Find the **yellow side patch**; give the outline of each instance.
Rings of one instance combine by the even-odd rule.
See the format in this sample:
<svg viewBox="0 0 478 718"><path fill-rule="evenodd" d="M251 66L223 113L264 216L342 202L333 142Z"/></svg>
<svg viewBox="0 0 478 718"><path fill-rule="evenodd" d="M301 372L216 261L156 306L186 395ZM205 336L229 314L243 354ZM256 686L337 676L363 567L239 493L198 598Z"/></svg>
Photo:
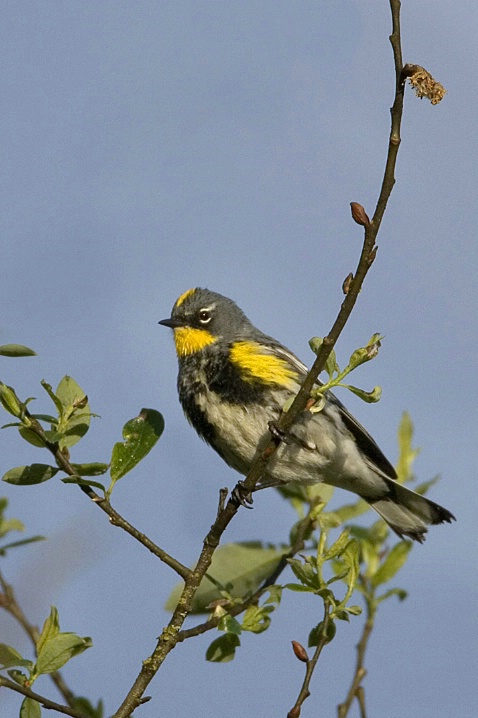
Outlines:
<svg viewBox="0 0 478 718"><path fill-rule="evenodd" d="M233 344L230 351L230 358L233 363L240 368L243 378L247 381L259 380L265 383L272 383L292 389L297 382L297 372L284 360L271 354L265 353L260 344L255 342L241 341Z"/></svg>
<svg viewBox="0 0 478 718"><path fill-rule="evenodd" d="M185 292L181 295L180 295L175 304L175 308L181 306L186 299L192 294L196 291L195 288L191 288Z"/></svg>
<svg viewBox="0 0 478 718"><path fill-rule="evenodd" d="M206 330L188 327L179 327L174 329L174 337L176 348L177 356L187 356L202 350L202 349L216 341L216 337Z"/></svg>

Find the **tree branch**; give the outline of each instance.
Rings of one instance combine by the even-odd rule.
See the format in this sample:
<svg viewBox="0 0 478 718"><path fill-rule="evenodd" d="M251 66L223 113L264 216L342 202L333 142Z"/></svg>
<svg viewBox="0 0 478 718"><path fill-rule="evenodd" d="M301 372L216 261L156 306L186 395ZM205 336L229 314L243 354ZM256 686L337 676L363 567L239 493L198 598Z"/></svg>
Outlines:
<svg viewBox="0 0 478 718"><path fill-rule="evenodd" d="M18 622L29 637L36 651L36 645L40 634L37 627L31 624L28 620L17 600L12 586L8 584L0 571L0 585L3 592L0 596L0 606ZM75 696L64 680L60 671L56 671L50 674L51 679L69 706L73 707Z"/></svg>
<svg viewBox="0 0 478 718"><path fill-rule="evenodd" d="M129 534L163 562L175 571L181 578L186 579L190 573L189 569L157 545L131 524L112 507L110 502L96 493L91 486L79 484L79 488L104 512L109 516L111 524L120 528ZM53 456L58 466L69 476L77 476L77 473L66 455L60 448L58 444L49 441L40 423L26 410L25 414L30 421L29 429L38 436Z"/></svg>
<svg viewBox="0 0 478 718"><path fill-rule="evenodd" d="M252 467L244 482L239 482L236 489L243 492L252 492L265 470L268 463L280 444L280 433L288 431L297 417L306 407L311 392L355 305L365 278L376 256L375 242L386 206L395 182L394 174L400 138L400 129L403 106L403 93L402 66L400 46L400 0L390 0L393 28L391 39L394 55L396 78L395 100L391 111L392 123L385 170L380 193L372 220L365 219L363 246L354 276L348 283L348 290L337 317L330 331L326 337L302 386L288 411L282 414L277 424L278 432L270 437L269 442ZM168 654L179 642L179 632L186 617L190 612L194 596L211 563L213 554L224 532L238 510L238 503L231 498L220 512L203 542L203 547L195 568L185 580L185 586L170 621L163 631L151 656L144 661L139 675L113 718L127 718L139 704L141 697Z"/></svg>
<svg viewBox="0 0 478 718"><path fill-rule="evenodd" d="M287 718L299 718L302 704L310 696L310 692L309 688L311 679L321 653L325 645L329 642L328 634L328 629L331 606L329 600L324 600L324 615L322 629L313 657L306 662L306 671L303 683L296 701L293 707L287 714Z"/></svg>
<svg viewBox="0 0 478 718"><path fill-rule="evenodd" d="M361 718L365 718L365 700L364 691L361 683L367 672L364 666L365 660L365 655L371 633L373 629L376 613L376 605L373 598L366 601L367 611L367 615L362 634L357 647L357 655L355 671L353 679L345 701L337 706L338 718L346 718L346 717L355 698L358 700L361 712Z"/></svg>
<svg viewBox="0 0 478 718"><path fill-rule="evenodd" d="M0 687L3 686L24 696L36 701L42 705L47 709L51 709L69 716L73 718L89 718L83 713L66 706L56 703L41 695L2 676L0 676Z"/></svg>

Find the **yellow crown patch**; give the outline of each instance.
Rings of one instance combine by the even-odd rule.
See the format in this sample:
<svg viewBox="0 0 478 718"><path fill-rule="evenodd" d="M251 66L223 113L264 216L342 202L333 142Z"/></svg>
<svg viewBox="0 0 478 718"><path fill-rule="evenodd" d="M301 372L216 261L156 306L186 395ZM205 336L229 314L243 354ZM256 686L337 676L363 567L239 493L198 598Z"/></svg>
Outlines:
<svg viewBox="0 0 478 718"><path fill-rule="evenodd" d="M195 288L191 288L186 291L181 295L179 297L176 301L175 306L176 308L182 305L186 299L196 291Z"/></svg>

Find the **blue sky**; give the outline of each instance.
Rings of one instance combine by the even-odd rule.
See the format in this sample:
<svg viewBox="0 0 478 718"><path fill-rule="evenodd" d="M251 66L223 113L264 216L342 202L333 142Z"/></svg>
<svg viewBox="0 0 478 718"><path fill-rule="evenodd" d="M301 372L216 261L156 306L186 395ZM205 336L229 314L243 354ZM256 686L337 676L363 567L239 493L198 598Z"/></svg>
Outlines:
<svg viewBox="0 0 478 718"><path fill-rule="evenodd" d="M388 2L251 1L52 2L3 3L0 42L2 68L2 261L0 343L22 342L38 351L36 359L2 360L1 378L24 396L38 396L38 411L49 408L39 380L56 385L64 373L73 376L88 393L92 410L100 415L88 437L73 450L74 461L107 460L124 423L146 405L163 411L167 426L160 444L136 472L116 486L114 504L130 521L186 564L193 562L215 513L219 488L238 479L185 423L176 396L176 364L170 332L158 326L179 294L191 286L205 286L233 297L253 321L311 363L308 338L326 334L341 304L341 283L356 262L363 235L350 218L349 201L360 201L371 215L383 173L394 87ZM426 545L416 547L397 583L411 594L405 603L384 605L370 648L365 685L370 715L471 718L476 701L476 453L476 276L477 96L476 3L402 2L403 59L426 66L449 92L437 108L407 92L396 184L378 240L379 253L337 351L342 362L376 330L386 336L378 359L362 368L355 379L363 387L383 386L383 400L373 407L341 395L393 461L396 457L396 429L403 410L411 412L421 453L415 468L421 481L442 474L431 496L457 514L457 524L432 529ZM42 623L53 603L59 608L63 629L93 636L94 647L64 671L75 692L104 700L112 713L168 617L162 607L176 579L172 573L119 531L75 488L54 480L31 489L3 486L12 515L24 520L29 534L46 533L48 541L11 554L4 568L32 622ZM290 651L290 639L304 641L317 618L315 602L294 594L287 596L267 635L246 637L235 662L221 667L203 662L212 634L179 646L148 690L154 700L137 711L139 717L154 718L160 710L199 717L227 713L229 717L285 715L295 700L303 670ZM339 626L338 637L322 658L303 715L333 715L349 684L360 622ZM225 539L285 541L293 516L275 492L263 492L250 512L241 511ZM9 430L2 432L1 469L47 459ZM29 651L17 627L0 614L1 640ZM2 691L1 704L13 716L18 699ZM55 696L46 679L37 689Z"/></svg>

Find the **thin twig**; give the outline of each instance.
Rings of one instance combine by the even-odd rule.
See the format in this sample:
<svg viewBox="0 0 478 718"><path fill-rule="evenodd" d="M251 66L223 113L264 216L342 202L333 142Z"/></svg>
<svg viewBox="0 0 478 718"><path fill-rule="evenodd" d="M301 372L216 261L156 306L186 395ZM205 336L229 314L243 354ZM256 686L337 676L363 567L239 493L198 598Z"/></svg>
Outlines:
<svg viewBox="0 0 478 718"><path fill-rule="evenodd" d="M328 633L328 629L331 606L329 600L324 600L324 616L322 628L318 642L312 658L307 660L305 677L295 704L288 714L288 718L295 718L300 715L301 707L304 702L310 695L309 687L313 674L321 653L326 644L329 642Z"/></svg>
<svg viewBox="0 0 478 718"><path fill-rule="evenodd" d="M357 698L361 711L361 718L365 715L365 700L363 688L361 683L366 674L366 670L364 666L365 660L365 656L370 636L374 626L376 611L376 605L373 597L366 601L367 609L367 614L361 637L357 646L357 656L355 670L351 685L344 702L337 707L338 718L346 718L354 699Z"/></svg>
<svg viewBox="0 0 478 718"><path fill-rule="evenodd" d="M115 510L107 499L97 494L91 486L83 485L79 484L79 488L103 511L108 515L111 523L120 528L129 534L163 562L175 571L181 578L186 579L190 573L190 569L185 566L158 546L145 535L137 529ZM69 476L77 476L77 473L57 443L50 442L46 436L42 426L27 410L25 414L31 422L29 428L33 432L41 439L45 446L53 456L58 466Z"/></svg>
<svg viewBox="0 0 478 718"><path fill-rule="evenodd" d="M280 444L280 434L288 431L298 416L306 407L311 391L319 376L352 311L360 292L364 280L375 258L376 252L375 241L387 202L394 185L394 172L399 142L399 132L403 101L403 85L397 82L395 101L392 110L392 129L382 187L373 220L366 224L362 249L357 268L337 317L329 333L325 338L312 367L288 411L282 414L277 424L278 432L273 434L244 481L237 485L238 490L246 493L254 490L268 463ZM177 645L179 633L186 616L190 613L193 599L198 588L211 563L213 555L222 535L238 510L238 504L230 498L225 507L218 515L203 543L203 547L195 568L185 580L185 586L170 621L163 631L151 656L145 660L133 685L113 718L127 718L138 705L142 695L169 653ZM397 0L390 0L394 17L394 28L399 20L399 14L396 10ZM395 36L394 55L397 63L400 54L395 49L397 41Z"/></svg>
<svg viewBox="0 0 478 718"><path fill-rule="evenodd" d="M3 592L0 596L0 606L18 622L29 637L36 651L36 645L40 634L38 628L30 623L27 618L17 600L12 586L8 584L0 571L0 585ZM67 685L60 671L55 671L49 675L62 696L69 706L73 708L75 696L73 692Z"/></svg>
<svg viewBox="0 0 478 718"><path fill-rule="evenodd" d="M72 708L71 707L59 704L41 695L2 676L0 676L0 687L2 686L10 689L41 704L47 709L51 709L69 716L73 718L88 718L85 714Z"/></svg>
<svg viewBox="0 0 478 718"><path fill-rule="evenodd" d="M297 525L297 533L295 542L288 552L283 555L272 572L264 581L260 588L247 599L230 607L222 606L227 609L228 614L234 617L244 612L248 607L257 603L257 602L270 586L274 585L281 574L288 565L288 559L293 558L298 552L303 550L304 546L304 538L311 529L315 521L310 511ZM179 631L177 635L177 641L182 642L190 638L201 635L212 629L216 628L221 620L221 616L209 618L210 619L189 629Z"/></svg>

